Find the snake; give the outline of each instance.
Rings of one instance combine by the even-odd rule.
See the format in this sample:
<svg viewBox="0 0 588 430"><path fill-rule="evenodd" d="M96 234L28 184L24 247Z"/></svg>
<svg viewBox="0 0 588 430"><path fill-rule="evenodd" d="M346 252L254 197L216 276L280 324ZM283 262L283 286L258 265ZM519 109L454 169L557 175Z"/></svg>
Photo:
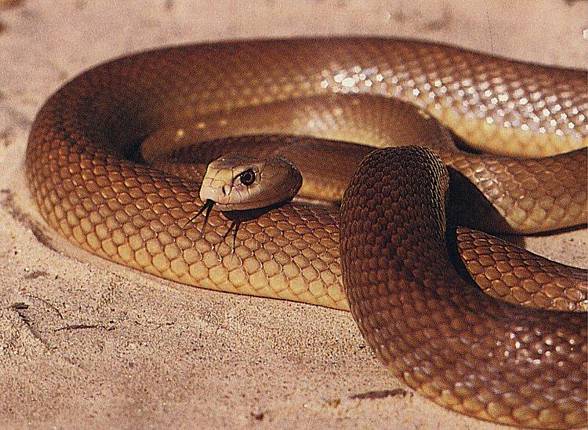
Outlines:
<svg viewBox="0 0 588 430"><path fill-rule="evenodd" d="M315 38L307 39L234 41L166 47L118 58L89 69L67 83L43 104L32 125L25 157L27 183L39 211L49 226L79 247L115 263L178 282L221 291L299 301L350 311L367 343L391 373L420 394L453 411L492 422L536 428L569 428L587 424L587 373L586 272L546 260L469 226L453 228L448 222L453 197L467 210L469 195L482 195L488 202L471 221L482 221L493 212L506 221L488 223L492 229L526 233L586 224L586 164L588 93L586 72L519 62L442 44L400 39L370 38ZM354 164L355 174L344 182L340 208L293 202L274 205L242 222L233 245L226 236L232 212L211 211L206 224L191 221L203 205L195 181L143 161L140 146L155 135L172 131L168 153L173 155L197 129L213 141L240 127L271 143L276 132L286 131L288 152L297 154L302 142L316 149L314 138L325 140L332 167L341 153L362 153L362 142L376 146ZM520 303L542 287L536 294L552 304L550 309ZM452 187L475 178L476 189L465 188L452 197ZM279 118L278 112L289 112L302 102L301 113ZM455 147L446 152L435 144L449 141ZM303 160L325 161L311 152ZM246 125L258 118L263 122L257 128ZM317 176L318 180L329 180L329 172ZM400 147L386 148L394 139ZM250 147L259 138L249 136ZM341 140L352 149L343 150Z"/></svg>

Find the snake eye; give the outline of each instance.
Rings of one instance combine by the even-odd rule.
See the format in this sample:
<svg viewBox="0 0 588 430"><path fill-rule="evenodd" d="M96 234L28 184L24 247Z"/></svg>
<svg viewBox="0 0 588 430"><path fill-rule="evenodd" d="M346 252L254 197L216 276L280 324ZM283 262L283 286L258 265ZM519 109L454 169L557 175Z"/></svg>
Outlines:
<svg viewBox="0 0 588 430"><path fill-rule="evenodd" d="M255 173L252 169L248 169L239 174L239 178L242 184L246 186L249 186L255 182L256 177Z"/></svg>

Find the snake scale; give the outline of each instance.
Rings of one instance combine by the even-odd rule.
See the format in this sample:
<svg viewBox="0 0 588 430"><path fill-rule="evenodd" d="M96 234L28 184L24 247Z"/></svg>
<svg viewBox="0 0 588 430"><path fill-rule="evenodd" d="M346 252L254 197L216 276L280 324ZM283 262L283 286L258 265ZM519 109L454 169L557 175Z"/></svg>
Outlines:
<svg viewBox="0 0 588 430"><path fill-rule="evenodd" d="M32 195L48 224L77 245L108 260L176 281L218 290L308 302L351 311L369 345L392 373L423 395L452 410L486 420L514 425L551 428L576 427L587 423L587 326L585 313L542 310L512 304L487 296L452 265L445 239L444 203L449 181L446 167L430 150L412 147L374 151L364 160L345 193L341 210L287 203L242 224L234 250L224 236L228 228L226 217L214 210L201 237L201 225L187 222L202 204L192 182L138 162L133 154L142 140L170 124L195 122L200 116L330 94L364 94L371 117L384 121L376 107L369 108L369 96L397 97L423 109L477 151L534 157L571 153L573 161L555 163L557 170L540 182L523 177L523 188L547 190L546 198L532 195L513 213L515 219L534 218L530 232L539 230L536 220L569 218L563 225L586 223L586 165L588 90L585 72L521 63L443 45L403 40L342 38L235 42L171 47L120 58L88 70L65 85L44 104L33 123L26 155L26 172ZM586 274L560 265L556 276L545 271L552 264L475 230L457 229L458 245L466 268L481 286L498 283L511 286L513 278L527 288L558 277L564 285L571 270L580 281ZM550 186L552 179L566 175L575 168L567 185ZM483 176L490 196L499 180ZM508 208L523 196L500 200ZM494 165L498 172L507 161L501 158ZM414 121L408 117L402 121L410 128ZM473 177L478 164L470 164Z"/></svg>

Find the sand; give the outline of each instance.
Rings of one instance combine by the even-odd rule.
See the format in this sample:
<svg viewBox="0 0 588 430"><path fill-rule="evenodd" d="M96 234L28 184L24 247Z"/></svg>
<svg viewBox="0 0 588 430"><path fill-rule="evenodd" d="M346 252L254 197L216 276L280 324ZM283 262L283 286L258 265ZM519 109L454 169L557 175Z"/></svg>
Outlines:
<svg viewBox="0 0 588 430"><path fill-rule="evenodd" d="M257 1L5 1L0 1L0 428L251 428L491 428L498 427L449 412L420 397L387 374L368 349L349 314L312 306L205 291L165 281L97 259L58 238L38 215L22 175L27 136L36 111L51 93L72 76L99 62L129 52L172 43L245 37L323 34L374 34L424 37L519 58L578 67L588 55L586 43L582 43L582 17L588 16L587 2L540 1L468 1L450 6L444 1ZM528 243L540 253L577 266L588 267L587 232L582 230L547 238L535 238Z"/></svg>

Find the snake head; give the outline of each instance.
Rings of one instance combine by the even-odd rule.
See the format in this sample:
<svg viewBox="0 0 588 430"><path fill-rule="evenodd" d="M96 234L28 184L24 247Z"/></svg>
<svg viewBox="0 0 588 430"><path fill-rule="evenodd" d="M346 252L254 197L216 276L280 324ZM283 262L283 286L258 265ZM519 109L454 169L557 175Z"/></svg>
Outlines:
<svg viewBox="0 0 588 430"><path fill-rule="evenodd" d="M222 211L231 211L257 209L284 202L293 198L302 184L302 176L298 169L290 162L280 157L261 159L234 154L215 159L209 164L200 189L200 198L204 201L213 201L216 208Z"/></svg>

